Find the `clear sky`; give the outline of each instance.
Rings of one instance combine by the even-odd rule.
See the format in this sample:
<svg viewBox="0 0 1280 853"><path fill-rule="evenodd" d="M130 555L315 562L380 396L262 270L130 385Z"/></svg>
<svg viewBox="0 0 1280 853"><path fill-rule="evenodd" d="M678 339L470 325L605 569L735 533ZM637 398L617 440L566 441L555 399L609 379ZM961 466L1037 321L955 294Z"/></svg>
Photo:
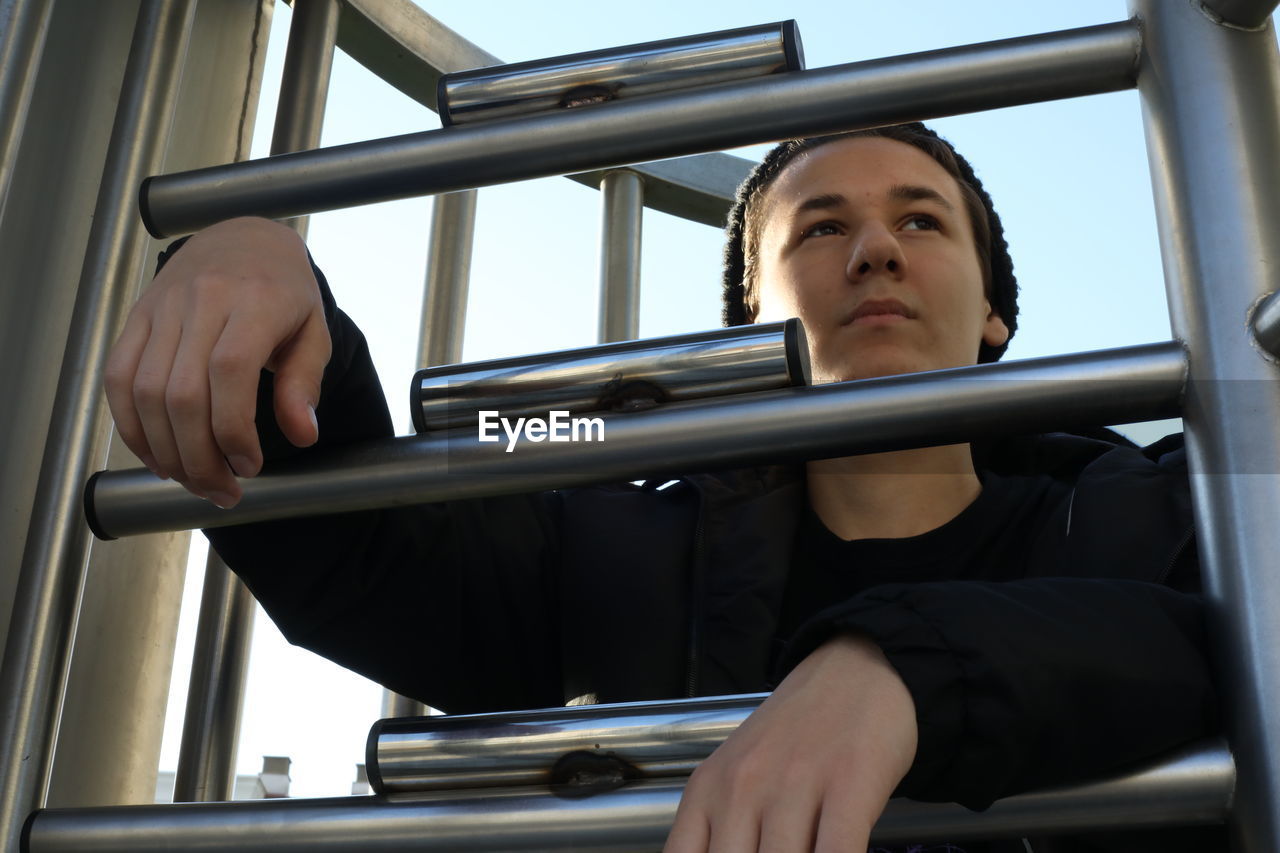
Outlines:
<svg viewBox="0 0 1280 853"><path fill-rule="evenodd" d="M1137 94L1128 92L931 121L974 164L1004 220L1022 291L1020 327L1006 358L1021 358L1165 340L1170 337ZM534 3L417 0L432 15L508 62L797 18L809 68L1115 21L1127 17L1124 0L1037 2L1005 0L827 3L763 0L607 4L545 0ZM465 361L594 343L598 294L599 193L563 179L547 179L481 191L464 353ZM292 756L295 796L347 794L370 725L379 713L381 689L288 644L259 612L237 770L256 773L264 754ZM401 433L410 432L406 394L413 371L431 200L418 199L314 216L309 241L342 306L367 333ZM642 271L641 337L700 330L719 326L719 232L646 211ZM329 145L439 127L436 115L400 95L341 54L337 55L322 144ZM197 537L182 625L162 769L175 767L203 555L203 537ZM277 3L253 156L266 156L290 9ZM1166 432L1159 427L1134 433L1146 439ZM733 153L758 159L759 147Z"/></svg>

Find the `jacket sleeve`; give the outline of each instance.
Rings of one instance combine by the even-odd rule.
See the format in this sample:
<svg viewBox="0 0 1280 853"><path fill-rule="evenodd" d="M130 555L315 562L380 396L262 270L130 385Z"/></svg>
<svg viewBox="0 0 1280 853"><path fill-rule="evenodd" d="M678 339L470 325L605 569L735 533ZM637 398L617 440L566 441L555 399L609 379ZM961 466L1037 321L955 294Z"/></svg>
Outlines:
<svg viewBox="0 0 1280 853"><path fill-rule="evenodd" d="M957 802L975 810L988 807L995 799L1025 790L1085 779L1114 771L1213 731L1216 717L1213 689L1206 658L1201 604L1197 596L1138 581L1061 578L1040 578L1001 583L961 582L880 586L819 616L798 635L788 657L797 661L837 631L866 633L879 644L911 692L917 709L919 744L916 761L897 794L921 800Z"/></svg>
<svg viewBox="0 0 1280 853"><path fill-rule="evenodd" d="M1166 570L1149 579L1125 579L1121 562L1074 571L1089 577L1036 577L1004 581L958 581L878 586L819 614L797 632L781 663L788 670L838 631L870 635L902 677L916 704L919 737L916 761L896 794L920 800L959 803L973 809L987 808L995 799L1027 790L1088 779L1119 770L1217 730L1217 706L1210 668L1194 541L1183 540ZM1101 576L1113 568L1117 577Z"/></svg>
<svg viewBox="0 0 1280 853"><path fill-rule="evenodd" d="M219 555L244 581L288 639L406 695L451 712L474 712L560 704L560 664L554 571L558 546L558 500L550 494L473 500L225 527L204 531ZM271 463L351 442L393 435L391 420L363 334L337 307L322 272L312 264L322 295L334 352L325 371L317 414L320 438L314 448L298 449L285 440L273 417L271 373L263 371L258 397L258 428L269 475ZM179 242L161 256L161 264L181 246Z"/></svg>

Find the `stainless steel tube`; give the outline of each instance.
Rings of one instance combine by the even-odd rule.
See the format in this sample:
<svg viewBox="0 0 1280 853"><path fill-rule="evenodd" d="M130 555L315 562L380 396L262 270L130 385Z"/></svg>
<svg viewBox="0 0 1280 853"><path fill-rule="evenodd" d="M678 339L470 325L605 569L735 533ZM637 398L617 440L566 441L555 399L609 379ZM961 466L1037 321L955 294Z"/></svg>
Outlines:
<svg viewBox="0 0 1280 853"><path fill-rule="evenodd" d="M478 193L472 189L438 196L434 198L417 365L429 366L453 364L461 361Z"/></svg>
<svg viewBox="0 0 1280 853"><path fill-rule="evenodd" d="M755 77L804 67L803 52L795 20L782 22L453 73L440 77L437 92L438 113L444 126L523 116Z"/></svg>
<svg viewBox="0 0 1280 853"><path fill-rule="evenodd" d="M609 483L695 471L968 441L981 436L1159 419L1179 413L1187 365L1181 345L1173 342L1082 354L1002 363L673 404L633 413L602 415L604 441L561 443L521 441L511 454L500 445L478 442L475 429L460 429L432 436L382 440L315 458L243 482L244 498L233 510L221 510L142 469L97 474L86 488L86 509L94 532L108 538L159 530L207 527L462 498L527 492L594 483Z"/></svg>
<svg viewBox="0 0 1280 853"><path fill-rule="evenodd" d="M1241 28L1256 28L1265 25L1277 6L1276 0L1201 0L1203 8L1226 23Z"/></svg>
<svg viewBox="0 0 1280 853"><path fill-rule="evenodd" d="M1260 346L1272 356L1280 358L1280 293L1272 293L1259 304L1254 312L1251 325L1255 338Z"/></svg>
<svg viewBox="0 0 1280 853"><path fill-rule="evenodd" d="M1280 159L1280 54L1271 25L1252 31L1216 24L1193 4L1130 0L1130 8L1140 17L1145 35L1140 85L1173 334L1188 345L1191 381L1184 416L1192 489L1218 682L1224 689L1228 736L1239 762L1239 786L1231 823L1239 850L1251 853L1280 850L1280 712L1280 574L1275 569L1280 547L1280 431L1280 368L1258 352L1249 320L1259 301L1276 289L1276 270L1280 268L1280 193Z"/></svg>
<svg viewBox="0 0 1280 853"><path fill-rule="evenodd" d="M602 343L637 339L639 335L640 272L644 193L643 181L637 173L627 170L614 170L605 173L600 182L602 209L601 293L600 299L598 341Z"/></svg>
<svg viewBox="0 0 1280 853"><path fill-rule="evenodd" d="M22 853L155 853L194 848L206 853L465 853L538 850L651 851L661 847L675 814L685 780L644 780L595 797L565 798L535 787L411 795L166 806L142 806L70 810L46 810L33 815L23 842ZM1231 757L1219 743L1208 742L1188 747L1145 769L1106 781L1007 798L980 813L955 805L892 800L871 834L872 843L890 845L1083 831L1123 827L1135 829L1220 823L1228 808L1234 776Z"/></svg>
<svg viewBox="0 0 1280 853"><path fill-rule="evenodd" d="M378 720L371 729L367 743L366 767L373 790L378 793L415 792L461 788L566 783L574 769L573 763L558 763L567 756L587 754L625 766L628 779L688 775L757 707L767 693L706 699L591 705L520 712Z"/></svg>
<svg viewBox="0 0 1280 853"><path fill-rule="evenodd" d="M53 4L44 0L0 0L0 218L4 214L8 192L43 49L48 31Z"/></svg>
<svg viewBox="0 0 1280 853"><path fill-rule="evenodd" d="M762 142L1132 88L1141 37L1135 23L1123 22L780 75L582 109L406 135L147 179L141 191L140 207L149 230L158 236L185 233L237 215L250 214L281 218L322 210L600 168Z"/></svg>
<svg viewBox="0 0 1280 853"><path fill-rule="evenodd" d="M579 349L421 370L414 376L411 406L416 431L477 425L483 411L495 411L508 418L545 414L554 409L574 414L632 408L643 405L809 384L808 350L803 328L796 318L784 322L744 326L662 338L599 345Z"/></svg>
<svg viewBox="0 0 1280 853"><path fill-rule="evenodd" d="M316 148L320 141L340 11L339 0L295 0L279 94L270 152L271 156ZM288 222L305 240L309 225L307 217L295 217Z"/></svg>
<svg viewBox="0 0 1280 853"><path fill-rule="evenodd" d="M63 359L0 672L0 847L15 849L24 816L43 803L89 541L76 516L84 478L105 456L107 424L100 386L107 345L122 322L129 298L142 272L145 239L133 209L133 189L144 174L160 167L194 13L193 0L146 0L140 6Z"/></svg>
<svg viewBox="0 0 1280 853"><path fill-rule="evenodd" d="M227 567L211 548L207 560L173 798L175 802L205 802L231 800L234 783L236 752L248 666L255 606L254 599L247 588Z"/></svg>

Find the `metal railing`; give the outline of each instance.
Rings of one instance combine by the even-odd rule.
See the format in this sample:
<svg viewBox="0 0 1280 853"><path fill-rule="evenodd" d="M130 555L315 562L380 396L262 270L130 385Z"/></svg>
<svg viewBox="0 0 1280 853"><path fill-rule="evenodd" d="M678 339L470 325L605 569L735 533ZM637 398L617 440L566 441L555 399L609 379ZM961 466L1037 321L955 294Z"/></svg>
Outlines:
<svg viewBox="0 0 1280 853"><path fill-rule="evenodd" d="M812 420L806 451L890 448L969 438L1005 425L1016 411L1020 429L1161 417L1182 409L1215 655L1230 714L1227 731L1239 780L1233 794L1226 754L1194 750L1143 777L1158 789L1123 781L1079 788L1064 796L1027 795L1003 801L979 817L941 807L947 837L1226 820L1245 853L1280 849L1280 732L1272 698L1280 693L1280 576L1264 571L1280 548L1273 508L1280 506L1280 390L1273 356L1277 328L1274 270L1280 266L1280 196L1259 189L1280 185L1280 63L1269 18L1275 2L1207 0L1204 5L1131 0L1132 21L838 67L544 117L400 137L155 178L144 193L148 224L156 233L182 231L245 212L285 217L403 195L467 189L520 178L597 169L735 145L1137 87L1142 97L1175 344L972 369L995 383L952 382L939 398L933 377L905 377L644 413L618 425L609 449L585 444L609 481L641 472L634 447L666 437L674 471L692 463L733 465L758 458L749 446ZM639 843L650 845L672 816L680 785L656 782L585 800L581 815L548 816L546 799L507 796L508 816L486 841L475 827L490 807L438 800L272 804L281 812L245 813L239 805L41 812L29 825L30 850L94 849L134 832L133 850L163 825L192 845L217 828L245 828L235 849L342 849L358 835L363 849L431 816L441 835L422 842L461 850L460 837L512 850L536 820L554 844L561 821L635 818ZM4 773L0 829L12 840L27 808L36 807L51 736L42 707L56 707L57 636L70 620L33 599L74 590L74 542L63 557L40 554L24 564L20 598L2 672ZM65 491L91 454L92 431L75 412L96 410L91 400L106 345L99 331L119 304L88 295L67 350L86 362L66 373L58 398L72 430L55 438L71 460L48 459L37 523L54 532L36 542L63 542L71 527ZM359 471L404 497L438 499L479 493L455 477L406 484L378 467L406 453L438 466L442 449L425 438L347 456L245 491L241 521L282 511L270 489L305 499L315 484ZM207 523L171 488L162 494L132 475L108 475L98 480L98 523L124 531L155 512L166 525ZM527 448L520 490L593 481L548 445ZM112 267L97 255L133 242L119 230L129 215L112 209L86 262L86 277ZM892 830L910 812L912 840L921 839L927 806L894 804L876 829L878 841L904 840ZM508 456L497 463L457 443L446 448L477 470L514 478ZM1198 780L1184 810L1152 807L1154 790L1168 793L1188 779ZM343 17L368 24L376 3L348 0ZM1105 379L1126 392L1101 394L1082 378ZM729 411L710 443L696 431ZM143 7L165 16L178 4L154 2ZM37 643L13 638L31 620ZM927 398L929 416L955 427L941 431L920 413ZM334 511L331 496L303 511ZM103 523L105 505L130 508ZM822 432L837 422L857 439ZM388 17L406 12L398 1L386 6ZM154 57L164 46L153 45L138 56ZM335 846L323 848L318 825ZM122 181L138 168L120 165ZM1020 374L1038 382L1003 382Z"/></svg>

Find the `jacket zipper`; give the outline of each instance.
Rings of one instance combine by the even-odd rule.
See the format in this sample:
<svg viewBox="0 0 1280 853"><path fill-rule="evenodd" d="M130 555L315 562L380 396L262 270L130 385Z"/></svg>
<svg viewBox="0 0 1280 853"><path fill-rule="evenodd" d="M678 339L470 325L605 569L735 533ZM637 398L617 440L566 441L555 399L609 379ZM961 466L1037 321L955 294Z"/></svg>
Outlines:
<svg viewBox="0 0 1280 853"><path fill-rule="evenodd" d="M1194 535L1195 530L1194 525L1189 527L1175 551L1162 571L1155 579L1156 583L1164 584L1171 572L1178 559L1189 544Z"/></svg>

